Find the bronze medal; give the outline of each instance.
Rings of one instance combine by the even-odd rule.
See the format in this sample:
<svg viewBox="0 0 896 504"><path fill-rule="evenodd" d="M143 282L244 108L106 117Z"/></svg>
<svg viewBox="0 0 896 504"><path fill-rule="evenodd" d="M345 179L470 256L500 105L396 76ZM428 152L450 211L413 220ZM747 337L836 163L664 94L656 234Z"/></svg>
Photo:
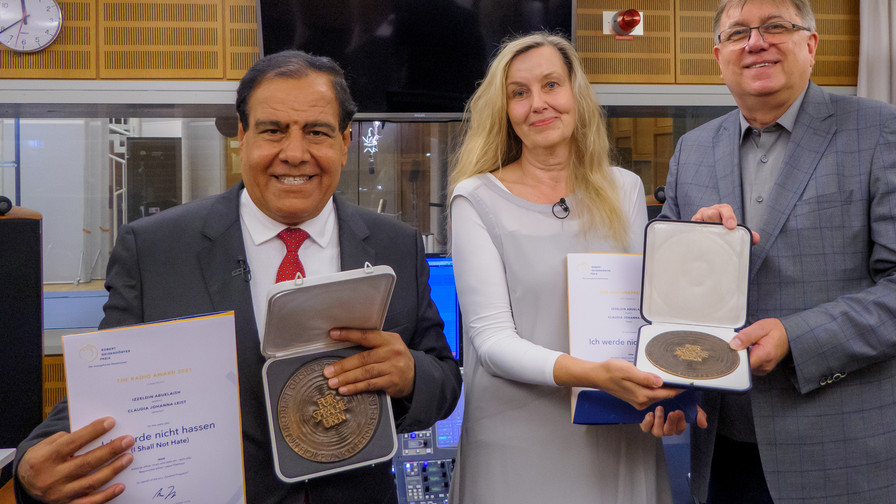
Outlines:
<svg viewBox="0 0 896 504"><path fill-rule="evenodd" d="M723 377L734 371L741 362L737 351L731 349L728 343L713 335L695 331L667 331L652 338L645 347L645 355L654 366L667 373L688 379L705 380Z"/></svg>
<svg viewBox="0 0 896 504"><path fill-rule="evenodd" d="M372 438L379 420L380 408L378 396L374 391L345 396L330 388L323 374L325 367L340 360L335 358L321 358L310 362L298 369L284 385L278 404L277 416L281 434L288 445L299 455L309 460L324 463L342 461L360 452Z"/></svg>

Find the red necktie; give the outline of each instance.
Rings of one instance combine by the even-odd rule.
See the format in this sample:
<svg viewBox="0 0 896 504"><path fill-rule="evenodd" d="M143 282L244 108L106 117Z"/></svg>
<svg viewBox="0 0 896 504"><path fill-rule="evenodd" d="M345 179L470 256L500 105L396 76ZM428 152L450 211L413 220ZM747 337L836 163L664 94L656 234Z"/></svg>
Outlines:
<svg viewBox="0 0 896 504"><path fill-rule="evenodd" d="M290 281L296 279L298 273L302 278L306 275L298 253L299 249L303 243L309 236L307 232L300 228L286 228L276 235L285 243L287 251L280 265L277 273L276 282Z"/></svg>

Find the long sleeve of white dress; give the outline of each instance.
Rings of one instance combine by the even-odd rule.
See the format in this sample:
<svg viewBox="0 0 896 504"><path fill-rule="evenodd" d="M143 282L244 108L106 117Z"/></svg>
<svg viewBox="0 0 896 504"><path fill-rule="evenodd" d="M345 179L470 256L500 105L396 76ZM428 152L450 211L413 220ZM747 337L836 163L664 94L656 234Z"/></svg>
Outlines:
<svg viewBox="0 0 896 504"><path fill-rule="evenodd" d="M487 231L482 219L469 200L463 197L456 197L451 204L451 252L453 256L459 303L469 339L485 370L496 376L522 382L541 385L556 385L553 376L553 368L556 360L563 353L543 347L521 337L517 332L513 317L503 262Z"/></svg>

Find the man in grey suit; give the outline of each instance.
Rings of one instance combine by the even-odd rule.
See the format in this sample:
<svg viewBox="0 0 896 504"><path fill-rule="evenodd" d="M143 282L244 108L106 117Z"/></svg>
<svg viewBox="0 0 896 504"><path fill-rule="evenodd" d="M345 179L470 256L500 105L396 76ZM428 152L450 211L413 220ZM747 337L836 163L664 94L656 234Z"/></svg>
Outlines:
<svg viewBox="0 0 896 504"><path fill-rule="evenodd" d="M692 490L699 502L744 503L896 503L896 425L891 420L896 407L896 158L896 107L870 100L829 94L809 81L818 39L813 14L807 0L730 0L719 5L714 25L716 44L713 51L739 109L683 135L672 158L665 191L667 198L661 217L721 222L731 229L739 221L755 231L751 257L748 325L730 342L734 349L749 347L754 380L751 392L742 396L705 392L702 404L709 418L709 428L692 430Z"/></svg>
<svg viewBox="0 0 896 504"><path fill-rule="evenodd" d="M329 385L343 394L382 389L391 397L397 429L406 432L423 429L451 413L460 394L460 373L442 332L443 324L430 297L427 267L420 233L396 221L333 198L350 141L350 121L356 109L341 71L333 61L292 50L262 58L242 78L237 93L243 183L220 195L186 204L124 226L110 258L106 284L109 295L101 328L228 310L235 311L246 493L249 503L392 503L398 501L390 461L294 484L282 483L275 474L263 391L259 328L263 326L265 294L274 283L286 247L276 236L283 228L301 226L310 236L299 251L307 276L363 267L365 262L390 265L396 272L396 283L383 331L344 329L331 331L330 337L368 348L324 369ZM85 454L75 455L77 450L109 430L115 421L105 417L69 434L67 407L64 400L19 448L14 470L17 495L22 502L105 502L127 491L122 484L104 486L133 461L133 436L122 436Z"/></svg>

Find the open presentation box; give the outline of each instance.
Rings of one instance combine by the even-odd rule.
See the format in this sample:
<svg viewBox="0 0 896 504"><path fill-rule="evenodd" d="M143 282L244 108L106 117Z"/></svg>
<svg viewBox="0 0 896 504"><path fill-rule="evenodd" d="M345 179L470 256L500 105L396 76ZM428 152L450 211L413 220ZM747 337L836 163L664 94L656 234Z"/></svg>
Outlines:
<svg viewBox="0 0 896 504"><path fill-rule="evenodd" d="M365 265L365 268L275 284L268 292L266 319L262 340L262 352L268 360L262 369L275 468L278 477L285 482L301 481L391 459L398 447L390 399L383 391L343 396L328 386L322 372L327 365L364 350L361 346L331 339L328 332L333 328L382 329L395 281L394 271L390 267Z"/></svg>
<svg viewBox="0 0 896 504"><path fill-rule="evenodd" d="M649 223L645 231L641 301L641 316L648 323L640 328L635 363L639 369L659 375L667 386L742 392L751 389L751 376L747 350L733 351L729 346L730 339L746 324L751 237L750 229L740 225L732 231L717 223L653 220Z"/></svg>

